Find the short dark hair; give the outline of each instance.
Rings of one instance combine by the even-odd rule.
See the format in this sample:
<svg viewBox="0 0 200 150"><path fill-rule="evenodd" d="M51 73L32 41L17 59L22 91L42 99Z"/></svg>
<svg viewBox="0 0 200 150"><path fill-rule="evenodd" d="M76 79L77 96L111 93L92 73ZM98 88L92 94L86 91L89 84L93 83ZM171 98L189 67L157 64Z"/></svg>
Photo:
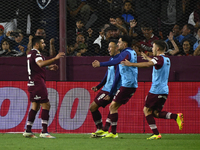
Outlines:
<svg viewBox="0 0 200 150"><path fill-rule="evenodd" d="M118 40L119 39L111 39L110 38L109 43L112 42L116 44L117 46Z"/></svg>
<svg viewBox="0 0 200 150"><path fill-rule="evenodd" d="M187 29L189 29L191 34L195 33L194 32L194 28L195 29L193 25L191 24L185 24L187 25Z"/></svg>
<svg viewBox="0 0 200 150"><path fill-rule="evenodd" d="M166 43L162 40L156 40L152 42L157 46L158 46L161 51L165 51L166 49Z"/></svg>
<svg viewBox="0 0 200 150"><path fill-rule="evenodd" d="M5 42L7 42L9 45L10 50L12 50L12 42L7 38L3 38L1 42L1 50L4 50L2 48L2 44Z"/></svg>
<svg viewBox="0 0 200 150"><path fill-rule="evenodd" d="M37 43L39 44L41 40L41 39L45 39L41 36L36 36L32 38L32 47L35 46L36 42Z"/></svg>
<svg viewBox="0 0 200 150"><path fill-rule="evenodd" d="M145 22L144 21L141 25L141 28L145 28L152 29L152 27L149 23Z"/></svg>
<svg viewBox="0 0 200 150"><path fill-rule="evenodd" d="M131 37L127 35L124 35L119 37L123 40L122 41L127 43L129 48L130 46L131 48L132 42L132 38Z"/></svg>

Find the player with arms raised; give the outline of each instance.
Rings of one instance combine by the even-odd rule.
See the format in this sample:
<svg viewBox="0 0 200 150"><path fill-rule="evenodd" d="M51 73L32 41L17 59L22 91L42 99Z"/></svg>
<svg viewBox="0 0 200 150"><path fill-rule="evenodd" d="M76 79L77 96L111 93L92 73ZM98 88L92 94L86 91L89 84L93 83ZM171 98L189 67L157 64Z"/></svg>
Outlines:
<svg viewBox="0 0 200 150"><path fill-rule="evenodd" d="M54 58L47 60L44 59L40 52L44 49L45 45L44 40L43 38L39 36L35 36L32 40L32 44L33 48L27 55L27 59L28 79L28 90L30 95L30 99L32 106L28 116L27 128L25 132L23 134L24 137L37 138L32 132L31 129L35 119L35 117L37 113L40 108L41 105L42 109L41 117L42 121L42 132L39 137L46 138L55 138L48 133L47 129L49 117L50 103L48 97L47 89L45 84L46 76L45 70L47 69L55 71L59 68L56 64L52 64L54 61L60 59L60 58L65 56L65 53L63 52L58 53Z"/></svg>
<svg viewBox="0 0 200 150"><path fill-rule="evenodd" d="M176 114L164 111L161 111L165 103L168 96L169 91L168 86L168 80L170 69L170 59L164 56L165 48L166 50L166 45L163 41L159 40L155 40L157 41L154 41L152 50L153 52L153 58L148 57L146 54L142 53L141 52L143 59L148 60L148 62L132 63L127 60L121 62L121 64L125 65L126 66L130 66L142 68L145 67L149 67L153 66L152 81L151 89L150 90L146 98L145 105L143 111L146 118L147 122L153 133L154 134L150 137L146 139L150 140L157 139L161 139L161 134L159 134L159 132L155 123L155 121L154 117L158 118L169 119L174 119L177 123L179 127L179 130L182 130L183 126L183 114L181 113Z"/></svg>

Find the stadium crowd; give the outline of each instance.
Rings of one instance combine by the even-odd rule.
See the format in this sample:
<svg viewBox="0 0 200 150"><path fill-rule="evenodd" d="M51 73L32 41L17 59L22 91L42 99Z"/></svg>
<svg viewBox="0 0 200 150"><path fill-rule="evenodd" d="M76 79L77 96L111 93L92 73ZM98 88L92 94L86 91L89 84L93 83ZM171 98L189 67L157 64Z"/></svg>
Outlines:
<svg viewBox="0 0 200 150"><path fill-rule="evenodd" d="M183 56L196 56L200 55L200 2L197 0L131 0L99 0L95 1L91 0L66 0L66 15L67 19L66 28L67 45L66 54L68 56L109 56L107 48L110 40L116 39L118 40L121 35L129 35L132 40L132 47L136 52L139 57L141 52L145 52L148 56L152 56L152 44L154 40L162 39L167 43L166 55ZM31 40L36 34L37 36L38 29L42 30L47 44L46 47L45 56L54 56L58 53L59 47L59 40L58 36L59 28L55 25L58 20L58 7L59 1L53 1L44 9L40 9L35 1L24 0L26 7L22 8L20 4L22 2L12 0L7 2L0 0L2 13L0 16L0 56L6 57L15 56L25 56L30 50ZM49 10L56 13L49 14ZM7 12L7 11L11 7L11 11Z"/></svg>

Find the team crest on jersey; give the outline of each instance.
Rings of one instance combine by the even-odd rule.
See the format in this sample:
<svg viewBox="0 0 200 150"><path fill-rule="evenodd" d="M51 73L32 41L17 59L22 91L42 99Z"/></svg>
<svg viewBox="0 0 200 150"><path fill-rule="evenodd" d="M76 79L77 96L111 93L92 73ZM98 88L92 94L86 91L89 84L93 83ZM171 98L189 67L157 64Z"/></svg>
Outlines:
<svg viewBox="0 0 200 150"><path fill-rule="evenodd" d="M51 1L52 0L37 0L37 2L38 6L42 9L45 9Z"/></svg>

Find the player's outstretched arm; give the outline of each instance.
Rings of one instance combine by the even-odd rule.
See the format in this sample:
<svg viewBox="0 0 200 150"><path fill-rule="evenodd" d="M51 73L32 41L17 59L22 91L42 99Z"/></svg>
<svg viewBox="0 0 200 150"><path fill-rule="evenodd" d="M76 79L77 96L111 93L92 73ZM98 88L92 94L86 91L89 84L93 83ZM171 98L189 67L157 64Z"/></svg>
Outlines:
<svg viewBox="0 0 200 150"><path fill-rule="evenodd" d="M154 63L152 61L144 62L136 63L132 63L125 59L125 61L122 61L121 64L125 66L130 66L134 67L143 68L154 66Z"/></svg>
<svg viewBox="0 0 200 150"><path fill-rule="evenodd" d="M49 65L53 63L54 61L59 59L65 56L65 53L64 52L60 52L53 58L48 60L44 60L43 62L43 60L39 60L36 62L39 67L44 67Z"/></svg>
<svg viewBox="0 0 200 150"><path fill-rule="evenodd" d="M141 52L142 59L146 60L151 61L152 58L148 57L145 53Z"/></svg>

